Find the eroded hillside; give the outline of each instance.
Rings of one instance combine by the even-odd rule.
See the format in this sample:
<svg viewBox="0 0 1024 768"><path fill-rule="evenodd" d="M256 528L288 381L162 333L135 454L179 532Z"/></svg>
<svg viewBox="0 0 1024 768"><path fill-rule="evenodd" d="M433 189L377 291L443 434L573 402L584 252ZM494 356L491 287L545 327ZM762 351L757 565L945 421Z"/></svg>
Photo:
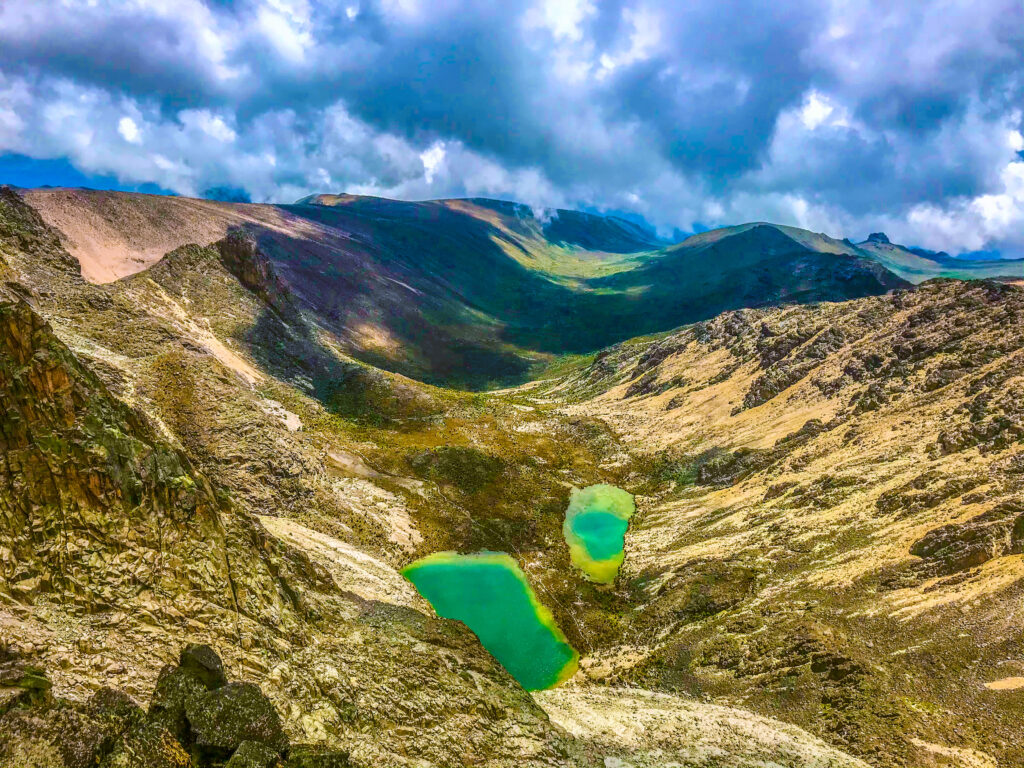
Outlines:
<svg viewBox="0 0 1024 768"><path fill-rule="evenodd" d="M547 393L577 400L569 412L601 418L649 462L648 494L628 536L624 577L642 604L621 637L590 661L589 672L597 678L736 700L801 724L880 765L1012 765L1024 759L1018 739L1024 695L1020 610L1024 577L1024 290L1002 284L938 281L908 291L846 303L731 313L659 338L612 348Z"/></svg>

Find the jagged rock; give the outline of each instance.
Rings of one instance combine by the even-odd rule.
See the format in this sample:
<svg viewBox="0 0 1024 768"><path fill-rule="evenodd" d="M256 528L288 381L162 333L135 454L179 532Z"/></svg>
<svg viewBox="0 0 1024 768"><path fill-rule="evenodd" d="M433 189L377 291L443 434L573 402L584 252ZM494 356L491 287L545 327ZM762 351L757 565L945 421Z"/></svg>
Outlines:
<svg viewBox="0 0 1024 768"><path fill-rule="evenodd" d="M252 741L243 741L223 768L275 768L281 764L280 753L264 744Z"/></svg>
<svg viewBox="0 0 1024 768"><path fill-rule="evenodd" d="M867 239L867 242L878 243L885 243L887 244L891 242L887 235L883 232L875 232L870 234Z"/></svg>
<svg viewBox="0 0 1024 768"><path fill-rule="evenodd" d="M233 683L208 692L189 703L186 712L196 750L199 754L222 758L230 756L244 741L251 741L266 745L280 753L286 749L288 744L278 712L256 684L249 683Z"/></svg>
<svg viewBox="0 0 1024 768"><path fill-rule="evenodd" d="M284 316L289 317L295 314L288 288L276 273L269 260L259 248L256 239L251 235L241 230L235 230L216 244L223 266L238 278L239 282Z"/></svg>
<svg viewBox="0 0 1024 768"><path fill-rule="evenodd" d="M179 666L184 669L188 669L194 671L207 689L211 690L222 687L228 682L221 659L217 653L208 645L191 644L182 650L179 660Z"/></svg>
<svg viewBox="0 0 1024 768"><path fill-rule="evenodd" d="M1017 502L1006 502L996 506L990 511L960 523L950 524L931 531L914 543L910 550L911 554L922 558L924 568L929 574L946 575L980 565L994 558L1024 552L1024 504Z"/></svg>
<svg viewBox="0 0 1024 768"><path fill-rule="evenodd" d="M183 667L174 667L167 665L161 672L156 684L149 710L149 719L164 726L182 743L187 743L189 736L189 725L186 713L189 707L194 705L208 690L201 676L195 669Z"/></svg>
<svg viewBox="0 0 1024 768"><path fill-rule="evenodd" d="M189 755L169 730L155 722L148 722L136 729L132 729L123 735L109 756L100 764L101 768L191 768L192 762Z"/></svg>

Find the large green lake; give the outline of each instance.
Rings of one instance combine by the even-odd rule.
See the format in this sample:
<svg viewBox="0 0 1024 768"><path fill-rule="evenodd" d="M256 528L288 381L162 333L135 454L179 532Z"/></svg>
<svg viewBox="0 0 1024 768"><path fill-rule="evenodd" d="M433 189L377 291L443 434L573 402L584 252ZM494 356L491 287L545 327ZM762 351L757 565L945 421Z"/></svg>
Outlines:
<svg viewBox="0 0 1024 768"><path fill-rule="evenodd" d="M452 552L439 552L416 561L403 569L402 573L431 604L440 616L461 621L475 633L483 645L526 690L538 690L552 687L571 677L578 667L579 655L569 644L550 611L538 600L525 575L513 558L503 553L486 552L465 555Z"/></svg>
<svg viewBox="0 0 1024 768"><path fill-rule="evenodd" d="M573 490L563 525L563 534L570 550L571 561L591 580L600 583L613 583L624 560L624 537L635 508L633 497L623 490L611 485L600 484Z"/></svg>

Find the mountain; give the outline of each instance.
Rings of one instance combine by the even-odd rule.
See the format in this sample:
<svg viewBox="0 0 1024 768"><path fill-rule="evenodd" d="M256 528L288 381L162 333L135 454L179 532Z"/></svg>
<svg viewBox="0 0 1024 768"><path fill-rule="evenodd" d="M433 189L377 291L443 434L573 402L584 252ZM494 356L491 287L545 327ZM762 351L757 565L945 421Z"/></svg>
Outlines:
<svg viewBox="0 0 1024 768"><path fill-rule="evenodd" d="M892 244L884 233L875 233L856 247L899 276L915 284L934 278L979 279L1024 279L1024 259L957 259L944 252L937 252Z"/></svg>
<svg viewBox="0 0 1024 768"><path fill-rule="evenodd" d="M561 354L590 352L629 337L662 331L727 310L782 301L839 300L880 293L907 284L857 251L820 247L824 238L768 225L722 230L667 248L628 221L560 210L542 222L527 207L493 201L452 200L415 203L342 195L318 195L287 206L236 204L134 194L57 189L25 191L25 200L64 235L68 250L83 264L83 275L98 283L140 272L171 250L193 242L206 246L239 227L253 236L310 321L344 351L366 363L431 383L474 389L523 381Z"/></svg>
<svg viewBox="0 0 1024 768"><path fill-rule="evenodd" d="M647 461L643 514L631 529L623 575L633 589L630 613L621 634L592 657L588 667L608 683L737 700L762 713L783 717L880 766L1016 765L1024 758L1019 738L1024 691L1023 628L1015 617L1024 583L1024 290L1000 283L945 280L847 303L730 312L652 340L632 341L610 348L548 386L543 396L573 401L569 414L600 419Z"/></svg>
<svg viewBox="0 0 1024 768"><path fill-rule="evenodd" d="M287 766L665 766L864 768L1015 765L1022 762L1021 570L1024 427L1024 289L999 281L932 280L915 287L888 272L859 246L790 228L752 223L629 254L610 249L645 236L624 225L579 219L574 233L505 203L453 201L407 205L359 197L336 205L257 206L62 190L21 194L0 189L0 766L153 766L128 760L140 744L161 746L164 764L199 768L242 760L242 746L209 747L205 702L247 692L218 710L232 723L271 706L290 745L265 760ZM653 332L586 354L545 353L538 323L522 320L536 347L513 347L552 362L539 380L485 393L440 386L368 363L371 334L324 310L333 293L381 313L375 334L392 322L385 309L427 322L426 307L464 307L462 334L481 327L497 303L475 261L493 256L490 269L578 295L611 295L618 304L584 304L596 325L630 295L691 297L646 304ZM445 550L509 552L582 660L579 673L562 687L527 694L463 625L438 617L398 572L418 557ZM613 483L636 499L618 580L610 587L587 581L572 565L562 529L571 489ZM108 254L130 274L101 283L83 277L83 268ZM191 685L196 664L211 674L233 682ZM387 274L408 306L386 304ZM578 243L601 237L606 252L584 251ZM424 335L455 332L428 323ZM511 251L499 259L483 242Z"/></svg>
<svg viewBox="0 0 1024 768"><path fill-rule="evenodd" d="M782 755L789 765L863 768L863 764L795 727L744 711L627 690L567 690L547 700L530 697L485 651L463 625L438 618L397 571L414 556L441 548L533 546L559 528L556 511L568 496L564 479L593 480L610 446L598 426L499 399L442 391L358 365L315 336L255 240L238 231L208 247L184 246L132 278L98 286L83 279L62 238L13 192L0 189L0 671L0 766L202 767L241 761L236 722L268 723L279 716L287 742L273 733L272 765L284 749L287 768L396 765L595 766L610 760L710 759L742 768ZM340 391L325 404L274 374L288 366L333 372ZM609 737L600 724L612 716L647 723L644 738ZM269 326L249 346L236 348L229 333L258 316ZM222 681L194 686L196 664ZM223 683L225 674L260 686ZM591 589L583 583L567 583L559 591ZM571 631L578 640L594 616Z"/></svg>

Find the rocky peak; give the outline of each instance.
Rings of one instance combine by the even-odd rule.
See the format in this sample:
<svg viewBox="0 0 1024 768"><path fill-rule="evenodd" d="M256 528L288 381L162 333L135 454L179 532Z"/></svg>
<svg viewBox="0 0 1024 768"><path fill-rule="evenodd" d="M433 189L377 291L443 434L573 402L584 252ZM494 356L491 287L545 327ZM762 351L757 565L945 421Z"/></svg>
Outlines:
<svg viewBox="0 0 1024 768"><path fill-rule="evenodd" d="M868 235L867 242L873 243L890 244L890 241L887 235L883 232L875 232Z"/></svg>
<svg viewBox="0 0 1024 768"><path fill-rule="evenodd" d="M289 290L284 282L276 273L270 261L259 247L256 238L242 230L235 230L216 244L222 263L226 269L238 278L239 282L283 316L287 316L295 313Z"/></svg>

